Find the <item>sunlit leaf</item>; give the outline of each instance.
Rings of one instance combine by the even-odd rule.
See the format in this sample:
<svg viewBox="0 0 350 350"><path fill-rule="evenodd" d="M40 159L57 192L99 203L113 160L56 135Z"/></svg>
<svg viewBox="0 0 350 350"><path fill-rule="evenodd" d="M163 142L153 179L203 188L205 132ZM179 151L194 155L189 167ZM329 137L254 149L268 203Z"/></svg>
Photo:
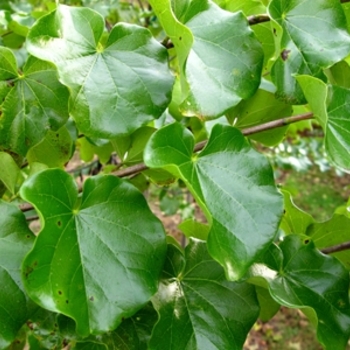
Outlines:
<svg viewBox="0 0 350 350"><path fill-rule="evenodd" d="M196 0L191 2L184 19L186 25L192 32L194 41L186 62L186 77L189 84L189 94L181 106L184 114L190 116L194 115L203 119L219 117L242 100L252 96L259 86L263 60L263 49L249 26L245 17L241 12L233 13L223 10L209 0Z"/></svg>
<svg viewBox="0 0 350 350"><path fill-rule="evenodd" d="M247 141L238 130L230 126L216 125L213 129L208 143L204 150L198 155L193 155L194 140L192 134L180 124L175 123L158 130L151 138L145 150L144 158L146 165L152 168L162 168L181 178L187 185L206 215L211 227L208 238L208 248L210 255L224 266L228 278L233 280L241 278L259 254L267 248L274 238L282 213L282 199L275 186L271 167L265 157L253 150Z"/></svg>
<svg viewBox="0 0 350 350"><path fill-rule="evenodd" d="M103 18L91 9L85 8L77 8L60 5L57 10L39 19L28 34L27 48L30 53L45 60L52 62L57 66L61 81L70 88L70 113L76 122L78 129L87 136L98 137L110 139L117 135L128 134L162 114L170 101L173 79L167 64L167 51L155 40L147 29L134 25L119 23L112 29L105 46L100 42L104 26Z"/></svg>

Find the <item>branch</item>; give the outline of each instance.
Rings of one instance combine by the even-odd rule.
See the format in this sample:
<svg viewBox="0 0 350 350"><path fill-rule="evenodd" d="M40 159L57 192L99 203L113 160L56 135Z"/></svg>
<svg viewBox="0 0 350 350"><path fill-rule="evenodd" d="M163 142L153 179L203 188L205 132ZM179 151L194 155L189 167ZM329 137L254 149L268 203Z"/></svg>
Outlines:
<svg viewBox="0 0 350 350"><path fill-rule="evenodd" d="M266 123L241 130L242 134L246 136L249 135L276 128L281 127L303 120L312 119L314 114L310 112L304 114L293 116L287 117ZM114 172L111 174L122 178L128 176L137 174L143 171L149 169L144 163L140 163ZM23 203L19 207L22 212L26 212L32 210L33 206L28 203ZM198 152L204 148L207 142L208 141L203 141L195 145L194 152ZM81 192L83 188L79 187L79 192Z"/></svg>
<svg viewBox="0 0 350 350"><path fill-rule="evenodd" d="M247 18L249 25L253 25L270 21L270 17L266 14L261 14L259 15L252 15L247 17Z"/></svg>
<svg viewBox="0 0 350 350"><path fill-rule="evenodd" d="M321 249L321 252L325 254L329 254L338 252L350 249L350 242L345 242L340 244L328 247ZM350 3L350 0L348 0L349 1Z"/></svg>

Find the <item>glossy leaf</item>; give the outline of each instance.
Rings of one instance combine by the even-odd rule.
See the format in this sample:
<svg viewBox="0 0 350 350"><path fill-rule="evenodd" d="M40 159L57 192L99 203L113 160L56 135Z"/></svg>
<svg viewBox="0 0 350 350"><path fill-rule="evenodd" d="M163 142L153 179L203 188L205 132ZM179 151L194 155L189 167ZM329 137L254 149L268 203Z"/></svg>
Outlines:
<svg viewBox="0 0 350 350"><path fill-rule="evenodd" d="M43 230L39 234L34 247L24 261L23 275L27 291L31 298L44 308L72 317L76 321L78 333L85 336L92 332L105 332L116 328L122 319L132 315L145 304L156 291L159 273L161 269L165 252L165 239L163 227L155 216L150 211L142 195L131 185L113 176L100 176L86 180L80 200L75 183L69 175L59 169L50 169L31 176L21 189L21 194L24 199L34 204L42 219ZM138 220L133 219L136 212Z"/></svg>
<svg viewBox="0 0 350 350"><path fill-rule="evenodd" d="M17 333L30 316L34 309L32 304L26 294L22 283L20 270L23 259L32 246L34 241L34 236L28 227L23 213L13 205L0 200L0 286L0 348L4 350L15 338Z"/></svg>
<svg viewBox="0 0 350 350"><path fill-rule="evenodd" d="M246 337L248 332L258 317L259 307L256 298L254 287L244 282L240 283L226 281L222 267L208 255L205 242L197 240L191 240L184 253L173 245L168 245L168 253L159 290L153 299L153 303L159 314L160 318L153 331L149 346L152 350L161 349L178 350L187 349L242 349Z"/></svg>
<svg viewBox="0 0 350 350"><path fill-rule="evenodd" d="M277 58L271 72L272 78L277 87L277 95L288 103L293 104L301 104L305 102L302 92L293 75L298 74L305 74L318 77L322 76L322 69L327 68L340 61L350 53L350 36L346 29L347 25L345 16L339 0L320 0L316 2L301 0L293 0L289 1L281 0L272 0L268 8L269 14L275 23L283 28L283 35L278 46L280 51L275 54Z"/></svg>
<svg viewBox="0 0 350 350"><path fill-rule="evenodd" d="M12 52L8 48L0 47L0 79L12 88L3 93L2 87L0 95L4 99L0 108L2 113L0 121L0 144L5 148L24 156L29 148L42 141L49 129L57 130L68 120L68 90L57 80L57 73L53 65L47 62L41 61L33 57L29 57L23 69L23 73L17 73L16 60Z"/></svg>
<svg viewBox="0 0 350 350"><path fill-rule="evenodd" d="M16 185L20 175L20 170L18 166L14 160L9 154L4 152L0 152L0 182L2 182L11 193L12 195L16 193Z"/></svg>
<svg viewBox="0 0 350 350"><path fill-rule="evenodd" d="M43 141L36 145L30 149L27 155L27 159L29 163L39 162L45 164L49 167L63 167L64 164L68 162L72 155L73 149L73 144L72 139L66 127L65 126L56 131L49 131Z"/></svg>
<svg viewBox="0 0 350 350"><path fill-rule="evenodd" d="M180 107L184 115L197 116L202 119L215 118L223 115L226 111L239 103L242 99L246 99L252 96L259 86L263 60L263 51L260 44L249 26L245 17L241 12L233 13L223 10L209 0L196 0L191 2L184 19L186 26L191 29L194 41L186 62L186 77L189 84L189 94Z"/></svg>
<svg viewBox="0 0 350 350"><path fill-rule="evenodd" d="M117 135L128 134L162 114L170 101L171 90L173 82L167 63L167 51L151 35L147 29L133 25L118 23L111 31L105 46L100 42L104 26L103 18L91 9L85 8L76 8L60 5L57 10L39 19L30 31L27 43L28 51L32 54L53 63L57 66L61 81L70 88L71 93L70 104L70 113L76 122L78 129L87 136L111 139Z"/></svg>
<svg viewBox="0 0 350 350"><path fill-rule="evenodd" d="M299 208L295 205L289 192L285 191L281 191L284 197L284 214L281 222L280 227L284 232L286 234L292 234L305 235L309 226L314 222L313 217Z"/></svg>
<svg viewBox="0 0 350 350"><path fill-rule="evenodd" d="M349 156L350 148L350 119L349 115L350 95L350 90L337 86L328 86L320 80L309 76L301 76L297 78L309 103L311 109L320 123L323 127L325 134L324 142L326 151L334 163L341 168L348 170L350 169L350 160Z"/></svg>
<svg viewBox="0 0 350 350"><path fill-rule="evenodd" d="M144 158L146 165L152 168L162 168L181 178L187 185L206 215L211 227L208 238L208 249L212 257L218 261L225 269L228 279L233 280L241 278L259 254L263 252L273 240L282 214L282 202L281 197L275 187L271 168L265 157L253 150L239 131L233 127L220 125L215 125L207 145L199 155L193 155L194 140L192 134L180 124L175 123L158 130L151 138L145 150Z"/></svg>
<svg viewBox="0 0 350 350"><path fill-rule="evenodd" d="M342 215L335 215L331 219L323 223L315 223L309 226L307 233L312 239L318 249L335 246L346 242L350 241L350 235L349 231L350 223L350 218ZM342 250L344 251L337 252L333 254L337 259L341 261L348 270L350 270L350 250Z"/></svg>
<svg viewBox="0 0 350 350"><path fill-rule="evenodd" d="M349 281L349 273L334 257L323 255L316 249L311 239L306 236L302 237L294 235L288 235L278 247L273 245L272 250L265 255L265 261L268 267L264 276L269 280L269 287L271 294L277 302L288 307L299 308L312 308L316 313L318 320L317 336L320 342L328 349L333 350L344 349L350 335L350 309L348 293ZM271 265L272 257L274 261Z"/></svg>

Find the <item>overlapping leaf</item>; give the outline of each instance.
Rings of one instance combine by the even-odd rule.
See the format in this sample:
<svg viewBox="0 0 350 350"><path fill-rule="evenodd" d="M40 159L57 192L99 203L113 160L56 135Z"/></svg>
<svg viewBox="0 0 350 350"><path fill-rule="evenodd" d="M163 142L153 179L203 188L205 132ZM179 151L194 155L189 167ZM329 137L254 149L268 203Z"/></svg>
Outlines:
<svg viewBox="0 0 350 350"><path fill-rule="evenodd" d="M159 313L160 318L153 331L149 345L149 349L157 350L170 349L174 350L193 349L241 349L249 330L258 317L259 308L255 293L254 287L244 282L240 283L226 281L224 271L220 265L209 256L205 242L192 239L186 249L185 254L173 245L168 245L168 253L161 283L157 294L153 299L153 303Z"/></svg>
<svg viewBox="0 0 350 350"><path fill-rule="evenodd" d="M2 182L10 192L11 194L15 194L16 192L16 185L20 175L20 170L18 166L14 160L9 154L4 152L0 152L0 170L1 168L0 177L0 182Z"/></svg>
<svg viewBox="0 0 350 350"><path fill-rule="evenodd" d="M344 350L350 334L350 309L348 292L349 284L349 273L334 257L323 255L317 250L309 237L305 236L288 235L278 247L273 245L265 255L264 259L267 269L263 274L268 281L271 294L280 304L295 308L312 308L318 317L317 335L319 340L328 350Z"/></svg>
<svg viewBox="0 0 350 350"><path fill-rule="evenodd" d="M102 176L88 179L85 183L82 198L78 198L77 188L72 178L60 169L51 169L39 173L31 177L21 188L21 194L24 199L34 204L41 216L43 227L33 249L25 259L23 272L26 289L31 298L46 309L64 314L71 317L76 321L78 334L85 335L94 332L104 332L116 328L123 318L129 317L142 307L157 290L158 277L162 267L165 250L165 239L163 227L155 216L150 211L142 195L131 185L113 176Z"/></svg>
<svg viewBox="0 0 350 350"><path fill-rule="evenodd" d="M29 300L25 292L21 279L21 275L20 271L23 258L32 246L34 241L34 237L27 225L24 215L14 205L0 201L0 286L0 348L4 349L14 340L19 330L29 317L34 309L33 305Z"/></svg>
<svg viewBox="0 0 350 350"><path fill-rule="evenodd" d="M242 101L235 107L229 111L226 115L231 123L236 127L241 129L244 128L258 125L284 117L292 115L292 107L277 99L274 94L274 87L269 86L272 83L264 83L251 98ZM268 146L272 146L280 142L284 137L287 128L287 127L278 128L251 135L250 137Z"/></svg>
<svg viewBox="0 0 350 350"><path fill-rule="evenodd" d="M309 226L307 233L311 237L315 244L318 249L334 246L340 245L346 242L350 242L350 234L349 230L350 224L350 218L340 215L335 214L331 219L323 223L315 223ZM345 250L334 253L335 257L342 262L347 269L350 270L350 250Z"/></svg>
<svg viewBox="0 0 350 350"><path fill-rule="evenodd" d="M160 116L170 101L171 90L173 82L167 63L167 51L155 40L147 29L133 25L118 23L112 30L105 46L100 42L104 26L103 18L91 9L85 8L76 8L60 5L57 10L39 19L30 32L28 37L27 46L30 53L45 60L53 62L57 66L61 81L70 88L71 93L70 104L70 112L77 124L79 130L88 136L98 137L110 139L118 135L130 133L142 125Z"/></svg>
<svg viewBox="0 0 350 350"><path fill-rule="evenodd" d="M313 217L309 214L303 211L295 205L290 194L286 191L282 191L284 198L284 214L281 223L280 227L284 232L286 234L292 234L305 235L309 226L314 222Z"/></svg>
<svg viewBox="0 0 350 350"><path fill-rule="evenodd" d="M41 141L50 129L56 130L64 124L68 118L68 89L59 83L56 70L52 64L38 60L37 58L29 57L23 69L23 73L18 73L17 63L14 54L8 48L0 47L0 79L2 83L0 86L0 109L1 113L0 124L0 144L5 148L22 155L26 155L28 149Z"/></svg>
<svg viewBox="0 0 350 350"><path fill-rule="evenodd" d="M275 186L271 167L265 157L251 148L249 144L238 130L229 126L217 125L213 128L207 147L198 155L192 155L194 143L193 135L189 131L179 124L175 123L158 130L151 138L145 150L144 158L146 165L152 168L162 168L183 179L206 214L211 226L208 238L208 249L212 257L218 261L225 269L228 278L232 280L241 278L260 253L264 251L274 238L282 213L282 199Z"/></svg>
<svg viewBox="0 0 350 350"><path fill-rule="evenodd" d="M350 105L350 90L339 86L328 86L320 80L309 76L299 76L297 79L307 99L311 109L322 126L325 133L324 145L327 153L335 164L343 169L350 170L350 115L349 111Z"/></svg>
<svg viewBox="0 0 350 350"><path fill-rule="evenodd" d="M189 94L181 106L185 115L195 115L204 119L218 117L241 101L253 95L259 85L263 61L263 49L249 26L245 17L241 12L233 13L220 9L216 4L209 0L196 0L191 2L183 21L193 34L194 41L186 62L185 74L189 85Z"/></svg>
<svg viewBox="0 0 350 350"><path fill-rule="evenodd" d="M293 75L296 74L306 74L319 77L322 76L322 69L327 68L346 57L350 52L350 36L347 31L347 25L345 16L339 0L321 0L316 2L311 0L272 0L269 6L268 11L276 26L281 26L283 29L283 35L281 41L278 45L281 51L277 53L276 57L278 57L271 71L272 78L277 87L277 94L291 104L300 104L305 102L302 92Z"/></svg>

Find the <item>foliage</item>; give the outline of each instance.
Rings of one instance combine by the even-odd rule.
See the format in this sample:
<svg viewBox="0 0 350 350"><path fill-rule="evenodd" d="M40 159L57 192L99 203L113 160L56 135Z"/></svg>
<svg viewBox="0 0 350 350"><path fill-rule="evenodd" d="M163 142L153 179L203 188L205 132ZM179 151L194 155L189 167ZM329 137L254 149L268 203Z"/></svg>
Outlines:
<svg viewBox="0 0 350 350"><path fill-rule="evenodd" d="M293 154L288 159L282 156L292 138L306 157L305 143L322 168L334 167L340 172L350 172L349 58L350 50L350 5L338 0L244 0L202 0L98 1L0 0L0 285L0 349L57 349L68 346L73 349L240 349L258 316L266 322L281 305L301 309L317 329L318 340L327 349L345 349L350 336L349 273L349 204L343 205L327 222L319 222L295 206L288 192L278 189L265 147L275 147L275 163L293 164ZM151 211L143 194L151 182L163 187L161 204L170 215L180 204L175 190L173 197L165 195L170 184L183 187L190 192L206 219L204 224L186 214L180 226L188 238L185 247L166 235L163 225ZM324 144L301 141L305 129L319 130ZM68 171L65 165L77 158L92 163ZM40 218L41 231L34 235L27 224L34 218ZM294 162L294 167L309 168L305 157L304 164ZM325 152L328 161L320 160Z"/></svg>

